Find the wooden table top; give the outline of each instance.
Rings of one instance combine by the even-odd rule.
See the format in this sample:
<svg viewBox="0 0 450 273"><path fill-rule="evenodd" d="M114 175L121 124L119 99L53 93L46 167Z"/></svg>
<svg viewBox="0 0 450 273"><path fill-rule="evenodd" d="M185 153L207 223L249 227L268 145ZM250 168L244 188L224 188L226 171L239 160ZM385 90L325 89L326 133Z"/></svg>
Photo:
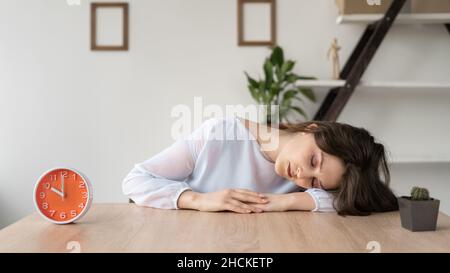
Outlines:
<svg viewBox="0 0 450 273"><path fill-rule="evenodd" d="M139 207L133 204L94 204L85 217L75 224L60 226L48 222L35 213L0 231L0 252L70 252L75 243L81 252L237 252L370 252L370 246L379 247L381 252L450 252L450 217L442 213L439 215L437 232L411 232L401 227L399 212L377 214L366 217L341 217L334 213L294 212L267 213L243 215L229 212L211 213L186 210L163 210Z"/></svg>

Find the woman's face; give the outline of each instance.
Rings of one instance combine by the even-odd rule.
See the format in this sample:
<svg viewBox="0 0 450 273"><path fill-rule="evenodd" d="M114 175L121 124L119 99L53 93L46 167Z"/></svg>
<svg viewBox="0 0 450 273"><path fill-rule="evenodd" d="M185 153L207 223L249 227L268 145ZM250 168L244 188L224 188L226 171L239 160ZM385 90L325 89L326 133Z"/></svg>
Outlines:
<svg viewBox="0 0 450 273"><path fill-rule="evenodd" d="M332 190L338 187L345 170L343 161L337 157L323 152L316 144L313 133L295 133L288 141L278 155L275 162L275 170L277 174L293 182L299 186L305 188L320 188L326 190Z"/></svg>

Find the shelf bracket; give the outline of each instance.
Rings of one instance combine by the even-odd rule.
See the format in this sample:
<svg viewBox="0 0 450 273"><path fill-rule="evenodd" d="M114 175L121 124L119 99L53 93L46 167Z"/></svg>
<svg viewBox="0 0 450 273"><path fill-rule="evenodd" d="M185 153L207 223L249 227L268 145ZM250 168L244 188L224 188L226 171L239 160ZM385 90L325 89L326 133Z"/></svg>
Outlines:
<svg viewBox="0 0 450 273"><path fill-rule="evenodd" d="M367 26L363 34L344 67L340 75L346 82L344 86L339 88L334 88L330 90L315 116L313 120L324 120L335 121L340 114L350 98L364 73L382 42L387 34L400 11L407 0L394 0L390 7L382 19Z"/></svg>
<svg viewBox="0 0 450 273"><path fill-rule="evenodd" d="M445 24L447 31L448 29L449 35L450 33L450 24Z"/></svg>

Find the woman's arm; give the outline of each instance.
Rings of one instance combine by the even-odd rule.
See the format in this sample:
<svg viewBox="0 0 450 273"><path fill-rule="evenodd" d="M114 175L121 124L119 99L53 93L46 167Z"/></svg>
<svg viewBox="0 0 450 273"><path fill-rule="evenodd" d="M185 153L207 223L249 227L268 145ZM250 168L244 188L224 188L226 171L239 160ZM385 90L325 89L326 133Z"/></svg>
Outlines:
<svg viewBox="0 0 450 273"><path fill-rule="evenodd" d="M263 212L263 210L248 203L261 204L266 204L268 201L267 197L261 194L245 189L228 189L220 191L208 193L199 193L191 191L186 191L181 194L178 200L178 206L179 208L213 212L218 211L232 211L240 213Z"/></svg>
<svg viewBox="0 0 450 273"><path fill-rule="evenodd" d="M309 194L305 192L294 192L296 193L280 194L265 194L268 198L269 203L263 204L250 204L265 211L282 211L299 210L303 210L307 211L314 210L315 206L315 202Z"/></svg>
<svg viewBox="0 0 450 273"><path fill-rule="evenodd" d="M285 194L265 194L268 198L269 203L263 204L250 204L261 209L265 211L287 211L291 210L312 211L329 212L334 211L333 204L333 198L331 194L323 190L313 188L315 189L309 189L304 192L297 192Z"/></svg>

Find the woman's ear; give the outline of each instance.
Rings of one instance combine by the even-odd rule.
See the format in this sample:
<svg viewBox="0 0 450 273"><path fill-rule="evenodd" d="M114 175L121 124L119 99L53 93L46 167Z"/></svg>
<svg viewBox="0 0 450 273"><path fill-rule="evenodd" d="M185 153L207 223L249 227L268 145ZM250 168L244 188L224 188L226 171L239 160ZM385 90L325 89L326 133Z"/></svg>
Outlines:
<svg viewBox="0 0 450 273"><path fill-rule="evenodd" d="M315 123L311 123L311 124L306 127L308 128L318 128L318 125Z"/></svg>

